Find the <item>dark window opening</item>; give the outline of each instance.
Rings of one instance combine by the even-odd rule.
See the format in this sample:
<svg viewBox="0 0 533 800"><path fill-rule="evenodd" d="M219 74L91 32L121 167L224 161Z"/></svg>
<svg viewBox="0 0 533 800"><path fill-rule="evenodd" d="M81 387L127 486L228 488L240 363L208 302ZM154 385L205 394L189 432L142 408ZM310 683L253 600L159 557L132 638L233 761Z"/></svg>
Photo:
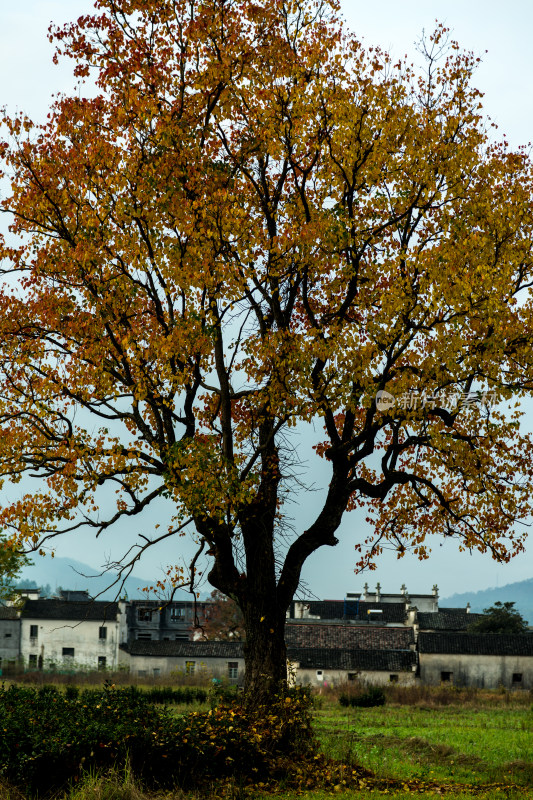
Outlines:
<svg viewBox="0 0 533 800"><path fill-rule="evenodd" d="M74 648L70 647L63 647L62 649L62 653L63 657L68 658L73 658L75 653L75 652Z"/></svg>
<svg viewBox="0 0 533 800"><path fill-rule="evenodd" d="M30 638L37 638L38 636L38 625L30 625Z"/></svg>
<svg viewBox="0 0 533 800"><path fill-rule="evenodd" d="M148 609L139 608L138 611L138 620L141 621L148 622L152 621L152 610Z"/></svg>
<svg viewBox="0 0 533 800"><path fill-rule="evenodd" d="M347 680L350 681L355 681L357 678L357 673L355 672L349 672L347 675Z"/></svg>
<svg viewBox="0 0 533 800"><path fill-rule="evenodd" d="M107 628L103 627L100 627L99 630L99 639L102 640L106 640L107 638Z"/></svg>
<svg viewBox="0 0 533 800"><path fill-rule="evenodd" d="M140 640L151 640L152 638L152 634L150 633L142 632L138 632L137 635L137 639Z"/></svg>
<svg viewBox="0 0 533 800"><path fill-rule="evenodd" d="M441 682L451 682L453 677L453 672L449 671L441 671Z"/></svg>
<svg viewBox="0 0 533 800"><path fill-rule="evenodd" d="M36 669L38 665L38 658L36 654L30 654L28 660L28 665L30 669Z"/></svg>
<svg viewBox="0 0 533 800"><path fill-rule="evenodd" d="M100 656L98 658L98 670L105 670L106 668L106 657Z"/></svg>
<svg viewBox="0 0 533 800"><path fill-rule="evenodd" d="M390 682L393 683L397 683L399 679L399 678L398 674L390 674L389 679Z"/></svg>
<svg viewBox="0 0 533 800"><path fill-rule="evenodd" d="M513 673L512 679L512 683L515 684L523 683L522 682L522 673Z"/></svg>

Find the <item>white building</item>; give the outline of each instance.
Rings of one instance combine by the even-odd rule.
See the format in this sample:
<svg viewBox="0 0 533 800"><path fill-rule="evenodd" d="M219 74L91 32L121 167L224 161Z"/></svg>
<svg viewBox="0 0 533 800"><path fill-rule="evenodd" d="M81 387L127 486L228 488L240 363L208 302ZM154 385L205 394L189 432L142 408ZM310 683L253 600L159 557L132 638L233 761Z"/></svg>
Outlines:
<svg viewBox="0 0 533 800"><path fill-rule="evenodd" d="M117 669L121 626L125 624L125 613L121 603L91 600L76 602L52 599L27 600L21 613L20 652L22 663L26 669L56 669L60 671L75 669Z"/></svg>

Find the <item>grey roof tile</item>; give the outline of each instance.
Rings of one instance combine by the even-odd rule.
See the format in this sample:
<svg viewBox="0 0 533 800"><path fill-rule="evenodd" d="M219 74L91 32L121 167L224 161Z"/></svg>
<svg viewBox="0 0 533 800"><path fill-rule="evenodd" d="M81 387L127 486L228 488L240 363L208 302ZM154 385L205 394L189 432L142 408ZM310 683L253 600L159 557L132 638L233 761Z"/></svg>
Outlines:
<svg viewBox="0 0 533 800"><path fill-rule="evenodd" d="M329 600L321 601L306 601L310 614L325 620L346 619L364 621L375 620L385 623L403 623L406 615L405 603L385 603L366 601L359 601L355 599L334 601Z"/></svg>
<svg viewBox="0 0 533 800"><path fill-rule="evenodd" d="M437 612L418 612L417 618L420 630L465 630L471 624L484 617L484 614L470 613L465 609L453 608L441 609Z"/></svg>
<svg viewBox="0 0 533 800"><path fill-rule="evenodd" d="M442 633L420 632L418 639L418 649L420 653L437 654L486 655L520 655L533 656L533 634L508 635L502 634L483 634L446 632Z"/></svg>
<svg viewBox="0 0 533 800"><path fill-rule="evenodd" d="M134 640L122 648L134 656L148 656L198 658L209 657L232 658L243 658L243 642L217 641L192 641L188 640L166 641Z"/></svg>
<svg viewBox="0 0 533 800"><path fill-rule="evenodd" d="M337 649L394 650L408 650L414 641L413 629L409 627L360 626L349 624L310 622L289 621L285 625L285 639L288 647L303 647Z"/></svg>
<svg viewBox="0 0 533 800"><path fill-rule="evenodd" d="M299 663L300 668L317 669L324 669L380 671L394 672L411 671L417 660L417 654L412 651L382 650L358 650L346 649L334 650L322 648L289 648L288 653L290 661Z"/></svg>
<svg viewBox="0 0 533 800"><path fill-rule="evenodd" d="M52 599L41 599L37 600L26 600L21 615L22 619L44 619L76 621L90 621L115 622L119 613L118 603L103 601L75 602Z"/></svg>

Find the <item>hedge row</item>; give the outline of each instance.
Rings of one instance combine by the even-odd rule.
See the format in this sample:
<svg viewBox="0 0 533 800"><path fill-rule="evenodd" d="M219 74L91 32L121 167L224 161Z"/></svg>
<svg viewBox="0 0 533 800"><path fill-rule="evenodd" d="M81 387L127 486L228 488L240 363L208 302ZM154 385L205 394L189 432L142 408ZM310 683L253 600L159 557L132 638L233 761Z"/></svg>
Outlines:
<svg viewBox="0 0 533 800"><path fill-rule="evenodd" d="M350 706L355 707L372 707L383 706L387 700L382 689L377 687L374 687L363 693L353 695L341 694L339 698L339 702L342 706L346 707Z"/></svg>
<svg viewBox="0 0 533 800"><path fill-rule="evenodd" d="M176 688L168 687L153 687L147 690L143 690L131 685L126 691L132 696L136 696L147 699L149 702L169 705L173 704L190 705L196 703L205 703L209 697L209 692L205 689L194 687L180 687ZM71 699L78 699L82 693L80 689L75 686L67 686L65 690L65 696ZM88 689L83 691L83 697L90 697L92 692L96 695L102 694L100 689ZM55 689L55 687L43 687L49 690Z"/></svg>

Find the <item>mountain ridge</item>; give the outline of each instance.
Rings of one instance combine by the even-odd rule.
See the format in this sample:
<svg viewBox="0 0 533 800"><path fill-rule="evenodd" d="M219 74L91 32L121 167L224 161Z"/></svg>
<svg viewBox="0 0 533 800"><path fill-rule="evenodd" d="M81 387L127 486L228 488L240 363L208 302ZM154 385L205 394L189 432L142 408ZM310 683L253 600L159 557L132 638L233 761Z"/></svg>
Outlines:
<svg viewBox="0 0 533 800"><path fill-rule="evenodd" d="M469 601L472 612L481 612L486 608L491 606L498 601L515 603L515 607L529 623L533 625L533 578L525 580L473 592L456 593L446 598L439 599L439 607L465 607Z"/></svg>
<svg viewBox="0 0 533 800"><path fill-rule="evenodd" d="M29 583L35 583L37 587L42 588L48 585L53 593L60 587L65 590L87 590L92 598L106 600L114 600L118 596L131 599L147 598L151 596L141 590L145 587L154 586L156 579L148 579L133 575L128 576L121 587L121 582L110 588L110 584L116 579L116 573L106 572L74 559L63 557L53 557L46 555L35 559L35 563L23 569L17 582L18 586L22 588ZM191 599L191 594L179 589L174 598L178 600Z"/></svg>

